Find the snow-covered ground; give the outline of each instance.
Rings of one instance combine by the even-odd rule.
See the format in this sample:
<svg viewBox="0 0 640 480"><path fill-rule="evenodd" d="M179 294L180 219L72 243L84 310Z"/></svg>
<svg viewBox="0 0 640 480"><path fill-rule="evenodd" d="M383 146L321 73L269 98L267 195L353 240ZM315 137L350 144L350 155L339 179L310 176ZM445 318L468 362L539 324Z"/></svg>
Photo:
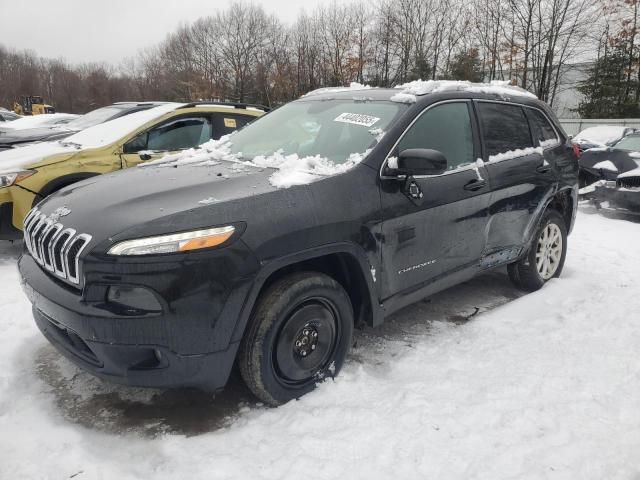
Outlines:
<svg viewBox="0 0 640 480"><path fill-rule="evenodd" d="M512 289L503 272L494 272L401 311L380 328L357 332L356 345L341 376L300 400L272 410L256 404L237 379L218 397L191 391L149 391L106 385L75 368L46 343L32 322L29 305L19 289L15 261L17 247L0 246L0 479L9 479L277 479L474 479L640 479L640 224L581 211L571 238L564 274L537 293L521 296Z"/></svg>

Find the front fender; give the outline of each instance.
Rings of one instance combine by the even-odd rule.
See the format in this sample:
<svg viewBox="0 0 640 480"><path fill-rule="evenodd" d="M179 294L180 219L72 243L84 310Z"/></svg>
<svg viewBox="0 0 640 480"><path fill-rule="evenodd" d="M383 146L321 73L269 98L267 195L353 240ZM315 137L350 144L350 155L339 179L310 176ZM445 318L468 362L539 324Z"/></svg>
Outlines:
<svg viewBox="0 0 640 480"><path fill-rule="evenodd" d="M264 264L255 277L246 297L231 341L236 342L241 339L260 292L271 276L282 269L296 264L334 254L346 254L351 256L356 262L365 281L370 303L372 307L372 325L376 326L383 322L383 312L377 296L373 272L380 266L370 264L364 249L356 244L345 242L324 245L274 259Z"/></svg>

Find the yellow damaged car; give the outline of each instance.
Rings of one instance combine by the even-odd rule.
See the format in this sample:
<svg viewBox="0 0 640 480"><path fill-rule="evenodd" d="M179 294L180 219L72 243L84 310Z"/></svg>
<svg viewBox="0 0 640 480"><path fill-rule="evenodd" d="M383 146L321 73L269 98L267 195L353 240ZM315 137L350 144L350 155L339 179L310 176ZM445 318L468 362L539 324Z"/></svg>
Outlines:
<svg viewBox="0 0 640 480"><path fill-rule="evenodd" d="M89 128L57 142L38 143L0 152L0 240L12 240L21 238L24 218L31 208L47 196L68 185L93 176L131 167L173 152L194 147L232 132L265 113L264 107L241 104L219 103L167 103L156 107L124 116Z"/></svg>

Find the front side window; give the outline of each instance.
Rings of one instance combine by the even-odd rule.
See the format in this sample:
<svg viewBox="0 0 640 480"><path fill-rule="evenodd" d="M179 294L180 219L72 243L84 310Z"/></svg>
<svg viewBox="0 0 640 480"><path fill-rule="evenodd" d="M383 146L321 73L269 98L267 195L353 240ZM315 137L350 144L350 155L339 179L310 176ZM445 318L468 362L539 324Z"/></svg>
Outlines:
<svg viewBox="0 0 640 480"><path fill-rule="evenodd" d="M399 152L408 149L420 148L437 150L444 154L447 160L449 171L474 162L473 133L468 106L466 102L444 104L433 107L424 112L406 133L399 143Z"/></svg>
<svg viewBox="0 0 640 480"><path fill-rule="evenodd" d="M210 119L206 117L190 117L184 118L174 119L160 125L138 136L124 146L125 153L135 153L143 150L160 151L174 151L196 147L210 140L212 131Z"/></svg>
<svg viewBox="0 0 640 480"><path fill-rule="evenodd" d="M543 113L538 110L532 108L528 108L527 113L532 124L532 129L536 141L536 145L545 145L559 142L558 141L557 134Z"/></svg>
<svg viewBox="0 0 640 480"><path fill-rule="evenodd" d="M530 133L528 123L523 110L521 106L504 104L483 102L478 102L478 109L482 125L482 131L486 148L486 152L489 157L517 150L533 147Z"/></svg>

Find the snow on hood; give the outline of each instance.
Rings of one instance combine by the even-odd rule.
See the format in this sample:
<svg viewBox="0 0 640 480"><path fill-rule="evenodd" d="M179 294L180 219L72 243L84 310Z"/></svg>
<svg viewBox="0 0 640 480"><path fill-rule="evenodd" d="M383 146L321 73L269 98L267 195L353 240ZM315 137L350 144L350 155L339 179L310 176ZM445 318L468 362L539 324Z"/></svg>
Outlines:
<svg viewBox="0 0 640 480"><path fill-rule="evenodd" d="M147 123L175 110L175 109L184 104L176 103L169 103L123 116L88 128L66 138L65 142L73 143L78 145L83 148L99 148L112 143L120 139L138 128L142 127Z"/></svg>
<svg viewBox="0 0 640 480"><path fill-rule="evenodd" d="M57 113L53 114L43 114L23 117L11 122L5 122L2 126L2 130L18 130L41 127L52 126L56 125L65 121L70 121L80 116L79 115L62 113Z"/></svg>
<svg viewBox="0 0 640 480"><path fill-rule="evenodd" d="M640 165L637 169L630 170L619 175L618 175L617 179L623 178L636 177L640 177Z"/></svg>
<svg viewBox="0 0 640 480"><path fill-rule="evenodd" d="M7 150L0 152L0 174L12 173L29 167L37 163L50 156L62 154L72 154L78 151L78 148L63 142L54 141L40 143Z"/></svg>
<svg viewBox="0 0 640 480"><path fill-rule="evenodd" d="M158 166L163 167L176 167L184 165L205 166L214 166L223 161L235 163L238 168L270 168L278 170L269 177L270 184L277 188L288 188L292 186L308 184L325 177L346 172L362 161L369 154L370 149L363 153L353 153L342 163L337 164L329 159L317 155L313 156L300 157L296 154L285 155L280 151L267 156L257 156L251 161L242 160L241 154L236 154L231 151L232 144L230 140L231 135L227 135L218 140L212 140L203 144L199 147L190 149L180 153L167 155L157 160L141 164L140 167Z"/></svg>
<svg viewBox="0 0 640 480"><path fill-rule="evenodd" d="M534 94L516 86L510 85L508 81L499 81L495 80L488 83L474 83L467 81L435 80L417 80L400 85L394 88L401 90L399 93L391 97L391 100L402 103L414 103L417 96L448 91L462 91L478 93L492 93L503 97L520 96L524 96L532 98L537 98Z"/></svg>
<svg viewBox="0 0 640 480"><path fill-rule="evenodd" d="M308 92L301 97L308 97L322 94L332 92L336 93L338 92L342 92L354 90L360 90L373 88L370 86L361 84L357 82L351 82L348 87L329 87L321 88Z"/></svg>
<svg viewBox="0 0 640 480"><path fill-rule="evenodd" d="M592 168L597 169L601 169L610 171L614 172L618 172L618 168L616 167L614 163L609 160L605 160L594 164Z"/></svg>
<svg viewBox="0 0 640 480"><path fill-rule="evenodd" d="M600 145L603 147L616 141L623 137L625 130L629 127L601 125L602 126L591 127L583 130L574 137L573 141L576 143L588 143Z"/></svg>

